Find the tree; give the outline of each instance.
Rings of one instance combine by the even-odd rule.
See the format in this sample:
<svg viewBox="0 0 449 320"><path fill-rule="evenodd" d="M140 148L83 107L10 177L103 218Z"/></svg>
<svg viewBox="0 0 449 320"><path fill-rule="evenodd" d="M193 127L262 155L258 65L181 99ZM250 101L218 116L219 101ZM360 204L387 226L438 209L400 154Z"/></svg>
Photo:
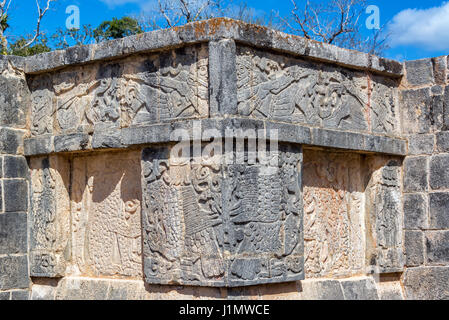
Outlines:
<svg viewBox="0 0 449 320"><path fill-rule="evenodd" d="M30 36L26 37L22 36L13 43L11 43L7 53L11 55L22 56L30 56L38 54L53 51L47 44L47 40L45 36L42 36L30 46L26 46L30 39Z"/></svg>
<svg viewBox="0 0 449 320"><path fill-rule="evenodd" d="M112 20L103 22L93 31L93 35L97 43L106 40L122 38L128 36L138 34L143 32L143 31L137 19L129 17L124 17L120 19L114 18Z"/></svg>
<svg viewBox="0 0 449 320"><path fill-rule="evenodd" d="M65 49L71 46L77 45L81 45L90 44L95 42L94 35L94 30L90 24L86 24L79 29L64 29L60 28L50 37L54 43L55 49Z"/></svg>
<svg viewBox="0 0 449 320"><path fill-rule="evenodd" d="M318 2L311 0L307 0L302 8L298 7L297 0L291 0L293 6L290 17L285 18L278 14L278 17L283 24L286 31L300 35L308 39L311 39L351 49L363 51L374 54L381 54L386 48L386 41L389 35L383 33L383 27L378 30L374 31L371 36L363 36L361 29L362 24L361 19L367 5L366 0L334 0L323 2Z"/></svg>
<svg viewBox="0 0 449 320"><path fill-rule="evenodd" d="M44 35L41 31L41 24L45 16L49 10L53 2L58 0L46 0L45 6L41 6L41 0L36 0L36 4L38 16L37 17L36 28L33 34L27 37L20 37L14 44L14 52L20 52L24 53L29 51L31 52L42 49L47 45L43 43L43 39L39 39ZM8 38L5 34L6 29L9 27L8 21L9 17L9 10L13 1L14 0L0 0L0 38L1 44L0 46L1 54L8 54ZM34 49L30 50L24 50L31 47L36 43L40 41L40 43L34 45Z"/></svg>

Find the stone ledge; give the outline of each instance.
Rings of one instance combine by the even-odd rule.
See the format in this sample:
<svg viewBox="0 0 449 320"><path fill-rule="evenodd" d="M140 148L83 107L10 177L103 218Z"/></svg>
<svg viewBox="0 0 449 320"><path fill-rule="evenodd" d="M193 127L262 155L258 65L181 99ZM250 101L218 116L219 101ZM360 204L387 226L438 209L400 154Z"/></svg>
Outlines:
<svg viewBox="0 0 449 320"><path fill-rule="evenodd" d="M333 63L350 68L375 72L395 77L403 76L403 65L399 62L347 49L340 48L335 46L306 39L301 37L287 34L264 27L225 18L217 18L209 20L192 23L179 27L163 30L159 30L97 44L73 47L66 49L37 55L26 59L25 72L29 74L36 74L51 71L70 65L87 63L100 60L112 59L138 53L155 51L184 46L190 44L227 39L233 39L238 42L258 47L262 47L326 62Z"/></svg>
<svg viewBox="0 0 449 320"><path fill-rule="evenodd" d="M120 149L134 146L164 143L179 142L172 135L178 130L186 130L190 138L197 139L192 135L193 126L201 125L202 136L207 131L225 136L226 129L239 129L246 130L251 129L264 132L267 140L270 140L270 130L277 129L279 133L278 142L299 144L309 146L315 146L348 150L366 153L378 153L403 156L407 154L406 140L400 138L357 133L308 127L299 125L243 118L226 118L222 119L213 119L191 120L119 129L111 129L94 131L91 144L88 134L72 134L53 137L48 135L24 139L25 156L45 155L55 153L89 151L103 149Z"/></svg>

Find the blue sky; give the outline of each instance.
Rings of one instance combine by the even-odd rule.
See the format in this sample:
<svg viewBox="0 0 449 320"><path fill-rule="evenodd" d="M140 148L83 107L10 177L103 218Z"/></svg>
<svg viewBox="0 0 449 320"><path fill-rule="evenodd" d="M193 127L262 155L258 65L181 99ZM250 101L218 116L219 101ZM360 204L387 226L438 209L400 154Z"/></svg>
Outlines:
<svg viewBox="0 0 449 320"><path fill-rule="evenodd" d="M410 60L449 54L449 2L438 0L409 0L405 1L391 0L369 0L369 4L376 5L380 8L381 24L390 22L389 30L392 34L390 48L385 54L386 57L399 60ZM96 26L103 21L115 17L120 17L128 15L139 15L142 11L150 9L155 0L58 0L44 20L42 29L50 35L58 28L64 27L67 16L66 7L70 5L76 5L80 8L81 24L89 24ZM16 34L31 33L35 27L36 11L35 0L12 0L11 17L11 33ZM287 16L291 8L291 0L247 0L248 5L259 12L279 11L281 15Z"/></svg>

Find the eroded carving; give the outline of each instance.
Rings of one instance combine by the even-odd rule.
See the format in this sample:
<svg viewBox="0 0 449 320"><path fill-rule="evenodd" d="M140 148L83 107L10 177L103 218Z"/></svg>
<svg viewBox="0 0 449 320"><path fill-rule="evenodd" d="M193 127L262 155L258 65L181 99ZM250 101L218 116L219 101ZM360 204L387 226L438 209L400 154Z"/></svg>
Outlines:
<svg viewBox="0 0 449 320"><path fill-rule="evenodd" d="M330 276L339 276L355 274L364 271L365 251L363 230L364 226L364 190L362 174L362 161L360 155L307 150L304 155L304 169L303 173L304 193L305 253L305 262L306 276L312 278Z"/></svg>
<svg viewBox="0 0 449 320"><path fill-rule="evenodd" d="M63 276L67 267L67 263L70 259L70 243L69 239L70 231L70 216L69 191L68 193L70 168L68 161L62 157L52 156L43 158L35 158L31 159L32 204L30 230L31 239L30 270L32 276L43 277L54 277Z"/></svg>
<svg viewBox="0 0 449 320"><path fill-rule="evenodd" d="M141 277L142 273L141 240L141 201L139 152L122 153L84 157L78 157L73 160L72 201L72 234L74 269L75 274L99 276L116 276Z"/></svg>
<svg viewBox="0 0 449 320"><path fill-rule="evenodd" d="M301 158L299 147L295 150L286 146L280 153L280 164L276 167L267 167L260 164L227 165L220 163L184 161L180 162L170 157L169 148L145 149L142 156L143 220L144 238L144 266L146 281L150 283L181 284L207 286L236 286L297 280L303 278L302 201L299 174Z"/></svg>

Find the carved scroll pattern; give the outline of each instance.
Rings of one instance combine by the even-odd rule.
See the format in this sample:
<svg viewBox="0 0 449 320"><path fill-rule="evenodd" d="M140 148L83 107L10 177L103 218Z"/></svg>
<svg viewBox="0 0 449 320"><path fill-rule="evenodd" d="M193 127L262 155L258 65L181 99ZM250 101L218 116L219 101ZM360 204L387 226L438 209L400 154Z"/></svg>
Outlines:
<svg viewBox="0 0 449 320"><path fill-rule="evenodd" d="M152 283L172 283L197 285L234 286L302 279L303 273L302 208L302 200L299 175L300 152L289 150L281 153L280 167L266 167L259 165L213 165L209 163L197 163L188 161L181 164L170 159L166 148L144 150L142 163L143 177L143 196L144 260L146 281Z"/></svg>
<svg viewBox="0 0 449 320"><path fill-rule="evenodd" d="M361 161L360 156L347 154L336 154L317 151L306 151L304 161L304 193L305 247L305 263L306 275L311 278L327 276L338 276L356 274L364 269L365 253L363 232L364 224L364 198L361 174Z"/></svg>

